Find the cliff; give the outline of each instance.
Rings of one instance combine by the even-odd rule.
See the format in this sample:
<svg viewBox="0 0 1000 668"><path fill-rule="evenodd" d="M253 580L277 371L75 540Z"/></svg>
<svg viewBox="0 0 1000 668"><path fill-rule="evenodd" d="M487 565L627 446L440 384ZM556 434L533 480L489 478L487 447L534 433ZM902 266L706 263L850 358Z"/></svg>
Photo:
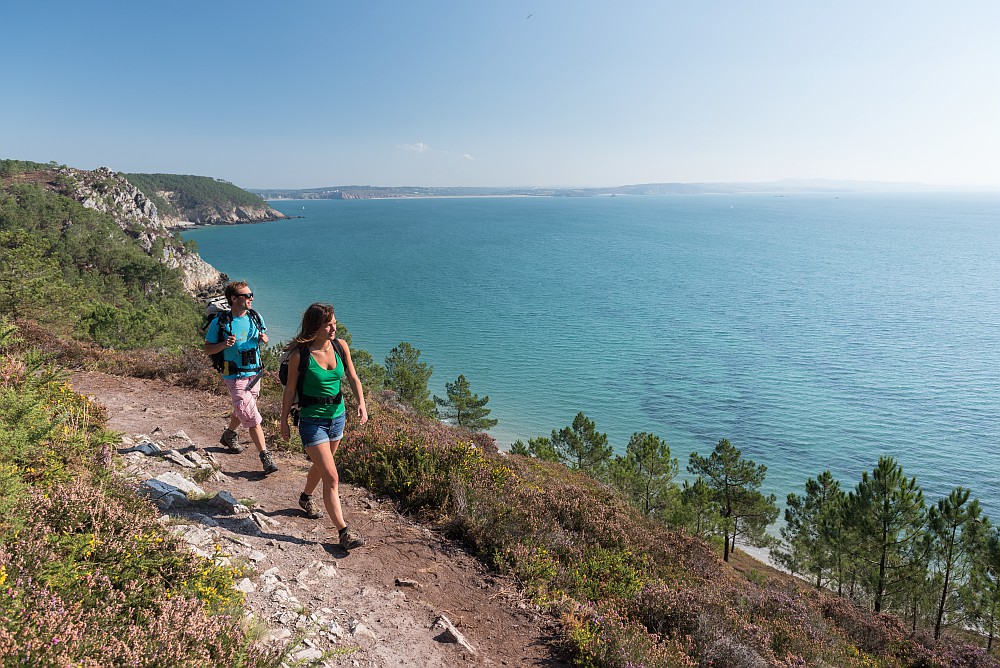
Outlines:
<svg viewBox="0 0 1000 668"><path fill-rule="evenodd" d="M197 252L186 246L182 239L174 235L161 218L153 201L121 175L103 167L93 171L88 171L71 168L61 168L57 171L63 178L63 194L80 202L85 207L109 215L128 236L134 239L143 250L169 267L181 269L183 285L192 295L201 296L218 293L227 277L202 259Z"/></svg>
<svg viewBox="0 0 1000 668"><path fill-rule="evenodd" d="M235 224L252 223L289 218L272 208L258 196L241 189L227 181L200 176L165 174L124 174L126 178L156 204L162 222L167 228L187 226L193 224Z"/></svg>

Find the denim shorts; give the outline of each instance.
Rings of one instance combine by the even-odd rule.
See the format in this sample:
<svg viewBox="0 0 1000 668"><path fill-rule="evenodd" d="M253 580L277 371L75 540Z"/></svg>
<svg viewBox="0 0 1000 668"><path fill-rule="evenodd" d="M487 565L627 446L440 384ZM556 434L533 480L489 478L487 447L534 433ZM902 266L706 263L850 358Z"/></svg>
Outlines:
<svg viewBox="0 0 1000 668"><path fill-rule="evenodd" d="M332 419L320 418L301 417L298 425L300 437L304 447L316 446L326 442L336 442L342 438L346 421L346 412L338 417Z"/></svg>

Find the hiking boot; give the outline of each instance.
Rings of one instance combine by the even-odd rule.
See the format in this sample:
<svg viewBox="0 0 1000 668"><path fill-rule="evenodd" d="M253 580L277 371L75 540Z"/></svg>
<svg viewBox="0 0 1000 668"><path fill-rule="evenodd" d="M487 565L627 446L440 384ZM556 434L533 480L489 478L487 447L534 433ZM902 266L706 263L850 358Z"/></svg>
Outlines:
<svg viewBox="0 0 1000 668"><path fill-rule="evenodd" d="M270 451L263 451L258 455L262 464L264 473L269 474L277 471L278 467L275 463Z"/></svg>
<svg viewBox="0 0 1000 668"><path fill-rule="evenodd" d="M242 452L244 448L239 444L237 432L226 428L220 438L219 442L228 449L231 453L238 453Z"/></svg>
<svg viewBox="0 0 1000 668"><path fill-rule="evenodd" d="M312 496L301 493L299 499L299 505L309 519L317 519L322 517L323 515L319 505Z"/></svg>
<svg viewBox="0 0 1000 668"><path fill-rule="evenodd" d="M359 532L358 532L348 526L339 530L339 545L346 550L354 549L362 546L366 543Z"/></svg>

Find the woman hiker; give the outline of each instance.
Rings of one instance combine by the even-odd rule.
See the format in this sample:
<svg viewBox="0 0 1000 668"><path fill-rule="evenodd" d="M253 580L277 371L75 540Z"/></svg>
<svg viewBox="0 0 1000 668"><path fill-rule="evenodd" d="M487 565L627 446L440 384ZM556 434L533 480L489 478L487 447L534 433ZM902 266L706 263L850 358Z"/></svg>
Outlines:
<svg viewBox="0 0 1000 668"><path fill-rule="evenodd" d="M308 307L303 316L299 333L285 348L290 351L287 368L288 376L283 395L280 423L280 434L286 441L291 437L288 420L297 392L299 396L299 434L311 463L299 504L310 519L323 516L311 495L321 481L325 508L339 532L339 545L348 550L364 545L363 537L344 520L339 495L339 480L335 457L345 427L346 411L341 389L342 380L346 376L358 401L357 414L360 424L366 424L368 417L362 386L353 364L348 346L336 337L336 320L333 307L328 304L315 303Z"/></svg>

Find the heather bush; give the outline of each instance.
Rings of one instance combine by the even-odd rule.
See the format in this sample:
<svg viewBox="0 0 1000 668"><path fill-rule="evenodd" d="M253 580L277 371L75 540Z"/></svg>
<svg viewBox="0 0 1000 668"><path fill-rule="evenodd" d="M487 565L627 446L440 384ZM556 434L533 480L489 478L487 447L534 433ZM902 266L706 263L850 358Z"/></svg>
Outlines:
<svg viewBox="0 0 1000 668"><path fill-rule="evenodd" d="M561 465L529 457L492 455L473 445L463 433L374 400L371 421L365 428L349 431L337 456L343 479L392 496L401 507L436 522L451 535L463 540L486 562L513 575L533 601L561 615L565 639L580 666L787 666L824 665L852 667L937 666L998 666L982 652L952 644L947 651L908 636L897 619L868 616L847 600L776 583L758 571L747 578L728 569L710 545L644 517L614 490L594 478Z"/></svg>
<svg viewBox="0 0 1000 668"><path fill-rule="evenodd" d="M233 586L244 570L191 555L174 535L159 525L154 508L120 480L108 474L110 447L116 436L105 429L106 411L71 391L50 358L26 347L0 320L0 654L4 666L273 666L281 661L278 651L255 647L243 627L242 595Z"/></svg>
<svg viewBox="0 0 1000 668"><path fill-rule="evenodd" d="M612 609L583 606L572 614L566 614L563 619L569 640L577 655L577 665L589 667L628 668L690 668L699 665L689 639L666 639L647 630L644 626Z"/></svg>

